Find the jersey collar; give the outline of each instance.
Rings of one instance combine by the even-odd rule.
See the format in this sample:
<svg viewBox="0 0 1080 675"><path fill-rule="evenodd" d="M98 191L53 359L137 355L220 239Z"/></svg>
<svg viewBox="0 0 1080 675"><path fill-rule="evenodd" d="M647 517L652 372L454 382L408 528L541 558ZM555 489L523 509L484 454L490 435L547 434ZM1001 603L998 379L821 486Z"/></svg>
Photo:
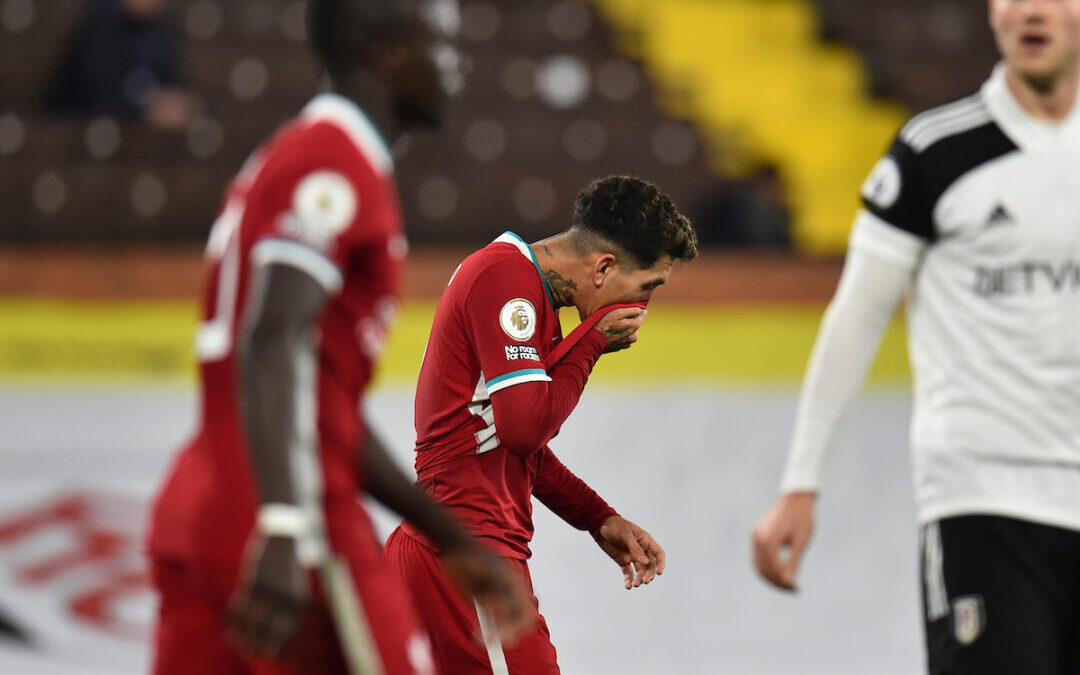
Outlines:
<svg viewBox="0 0 1080 675"><path fill-rule="evenodd" d="M526 257L534 264L540 277L552 310L556 309L551 291L537 260L534 253L526 242L518 235L512 232L507 231L495 239L493 243L507 243L515 246Z"/></svg>
<svg viewBox="0 0 1080 675"><path fill-rule="evenodd" d="M314 97L302 110L301 116L312 121L326 120L343 128L360 150L372 163L380 175L389 175L393 173L394 166L390 148L376 126L357 104L345 97L332 92L325 92Z"/></svg>
<svg viewBox="0 0 1080 675"><path fill-rule="evenodd" d="M1004 63L999 63L981 89L981 94L995 120L1001 128L1017 145L1029 149L1059 145L1066 139L1080 138L1080 101L1075 103L1069 115L1059 122L1051 122L1038 119L1029 114L1017 100L1009 89L1006 79Z"/></svg>

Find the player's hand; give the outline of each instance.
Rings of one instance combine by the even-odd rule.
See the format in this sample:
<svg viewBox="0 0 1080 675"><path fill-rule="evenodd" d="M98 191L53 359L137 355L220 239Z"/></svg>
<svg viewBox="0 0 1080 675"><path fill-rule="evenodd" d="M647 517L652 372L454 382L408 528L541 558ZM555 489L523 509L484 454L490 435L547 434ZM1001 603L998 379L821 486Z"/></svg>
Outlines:
<svg viewBox="0 0 1080 675"><path fill-rule="evenodd" d="M230 603L228 622L230 638L237 647L247 654L268 657L277 656L299 625L310 598L306 573L297 560L294 538L288 537L264 537L255 533L249 547L250 558L240 584Z"/></svg>
<svg viewBox="0 0 1080 675"><path fill-rule="evenodd" d="M813 510L817 493L809 492L793 492L783 496L761 517L753 531L752 540L754 563L759 573L770 583L787 590L797 590L796 579L802 555L811 537L813 529Z"/></svg>
<svg viewBox="0 0 1080 675"><path fill-rule="evenodd" d="M501 559L471 541L453 550L444 550L440 557L445 570L458 588L466 594L474 598L491 613L497 627L500 640L504 646L512 646L522 635L533 627L535 622L535 613L532 609L532 598L519 574Z"/></svg>
<svg viewBox="0 0 1080 675"><path fill-rule="evenodd" d="M623 573L625 589L629 590L651 582L658 575L662 575L666 565L665 552L649 533L635 524L619 516L611 516L603 523L596 538L598 544L620 567Z"/></svg>
<svg viewBox="0 0 1080 675"><path fill-rule="evenodd" d="M604 353L610 353L627 348L636 341L638 337L637 333L648 312L644 309L630 307L613 310L599 320L595 326L608 340L608 345Z"/></svg>

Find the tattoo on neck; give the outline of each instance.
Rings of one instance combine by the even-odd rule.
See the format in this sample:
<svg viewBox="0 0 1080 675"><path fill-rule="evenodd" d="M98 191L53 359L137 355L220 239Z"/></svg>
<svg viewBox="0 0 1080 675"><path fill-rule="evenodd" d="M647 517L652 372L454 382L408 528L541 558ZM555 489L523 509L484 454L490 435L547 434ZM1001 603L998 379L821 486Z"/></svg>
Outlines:
<svg viewBox="0 0 1080 675"><path fill-rule="evenodd" d="M549 247L545 244L541 244L541 245L545 252L549 257L553 258L555 257L553 253Z"/></svg>
<svg viewBox="0 0 1080 675"><path fill-rule="evenodd" d="M571 279L562 277L559 273L554 270L549 269L544 271L544 276L558 306L568 306L572 304L572 292L577 290L577 284Z"/></svg>

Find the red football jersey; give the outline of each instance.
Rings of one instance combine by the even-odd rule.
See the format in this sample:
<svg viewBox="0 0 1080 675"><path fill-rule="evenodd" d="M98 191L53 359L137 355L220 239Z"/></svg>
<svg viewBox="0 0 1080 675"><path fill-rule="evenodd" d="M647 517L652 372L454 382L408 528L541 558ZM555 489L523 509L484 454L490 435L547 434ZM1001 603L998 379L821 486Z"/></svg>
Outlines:
<svg viewBox="0 0 1080 675"><path fill-rule="evenodd" d="M495 392L518 385L551 380L544 361L561 337L559 318L549 289L529 246L514 233L505 233L485 248L468 257L454 274L438 305L419 377L415 405L417 444L416 468L420 484L439 502L450 509L475 535L487 540L500 555L527 559L533 530L531 498L534 494L576 527L590 529L615 512L563 466L540 439L535 450L524 456L502 449L490 398Z"/></svg>
<svg viewBox="0 0 1080 675"><path fill-rule="evenodd" d="M549 289L527 244L513 233L505 233L483 249L469 256L456 270L439 303L420 372L415 403L418 472L459 456L481 454L499 447L489 400L491 393L516 384L540 380L550 381L542 359L562 336L559 320Z"/></svg>
<svg viewBox="0 0 1080 675"><path fill-rule="evenodd" d="M240 556L254 522L255 486L240 415L236 355L238 320L242 317L254 266L271 263L292 265L307 272L332 294L319 324L317 390L317 432L331 539L335 537L335 511L366 519L354 511L358 489L358 454L365 432L360 414L360 397L370 380L389 325L398 307L400 268L406 249L390 153L373 124L353 102L332 93L317 97L252 156L231 185L207 246L208 274L197 346L200 363L201 419L196 437L182 450L157 503L149 547L154 554L234 560Z"/></svg>

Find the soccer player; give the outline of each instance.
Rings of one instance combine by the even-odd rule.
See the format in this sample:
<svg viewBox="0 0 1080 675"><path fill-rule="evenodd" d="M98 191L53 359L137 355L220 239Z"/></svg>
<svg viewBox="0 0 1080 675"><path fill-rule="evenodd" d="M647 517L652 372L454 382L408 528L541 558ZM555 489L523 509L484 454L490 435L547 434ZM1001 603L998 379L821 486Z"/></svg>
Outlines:
<svg viewBox="0 0 1080 675"><path fill-rule="evenodd" d="M547 445L574 408L600 354L627 348L635 341L653 291L668 280L676 260L689 260L696 256L696 236L689 222L654 185L638 179L619 176L595 181L578 195L569 230L531 245L509 231L467 259L458 267L438 305L418 382L415 410L418 482L490 548L515 564L527 581L532 532L531 497L535 497L572 526L590 533L604 552L622 568L626 589L646 584L665 569L664 551L646 531L625 519L563 465ZM485 615L451 585L437 561L441 547L406 522L388 538L385 556L409 584L433 644L435 659L444 675L510 672L516 675L551 675L559 672L546 624L537 611L535 629L505 651L487 633ZM585 323L562 341L557 309L573 305ZM480 626L488 649L473 637Z"/></svg>
<svg viewBox="0 0 1080 675"><path fill-rule="evenodd" d="M459 584L491 604L508 634L528 625L528 595L515 572L478 545L394 466L358 412L398 299L398 282L405 245L388 140L411 128L435 127L443 117L448 96L460 83L447 39L456 18L456 4L381 0L317 0L311 4L310 36L333 84L333 92L319 95L253 155L231 186L207 247L209 276L198 343L202 395L200 429L180 454L156 503L149 545L154 581L162 596L154 670L160 675L272 673L432 674L431 655L403 584L385 568L369 515L358 500L363 490L400 513L443 547L442 563Z"/></svg>
<svg viewBox="0 0 1080 675"><path fill-rule="evenodd" d="M802 390L781 496L758 523L753 536L754 560L762 576L782 588L794 588L799 562L812 530L814 505L835 429L854 397L896 305L906 290L915 396L911 433L915 494L921 533L925 633L930 673L1056 675L1080 672L1080 112L1076 105L1080 74L1080 0L989 0L989 21L1003 59L977 94L916 116L906 125L863 187L864 208L857 217L842 278L821 327Z"/></svg>

